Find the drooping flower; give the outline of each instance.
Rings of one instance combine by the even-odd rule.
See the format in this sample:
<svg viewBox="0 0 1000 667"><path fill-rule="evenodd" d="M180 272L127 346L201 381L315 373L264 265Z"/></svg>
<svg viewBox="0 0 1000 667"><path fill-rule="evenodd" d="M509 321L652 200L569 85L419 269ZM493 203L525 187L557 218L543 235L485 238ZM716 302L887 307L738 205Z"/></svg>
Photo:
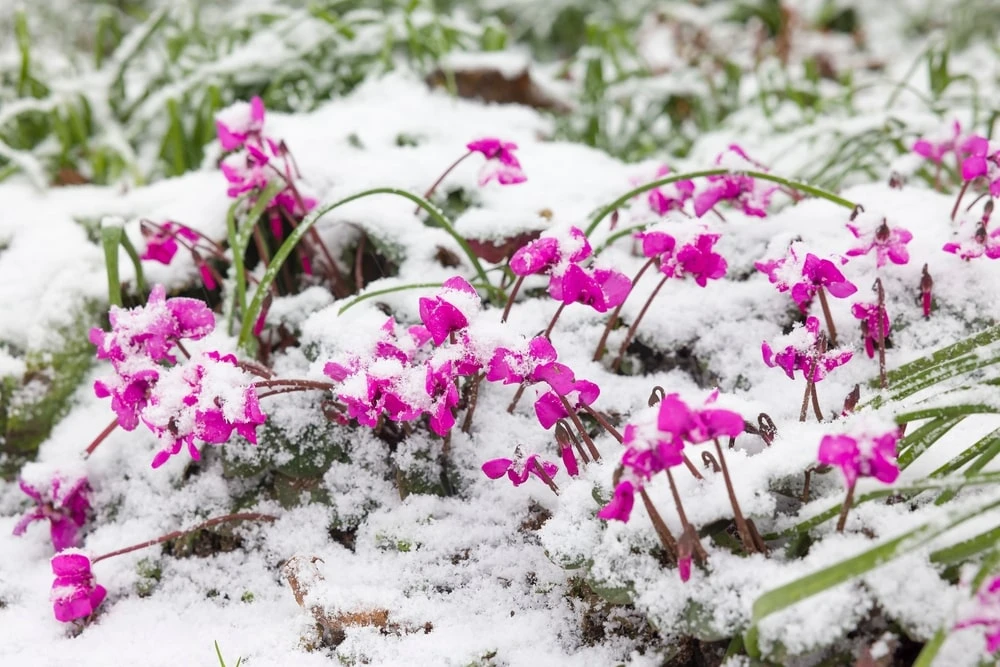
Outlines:
<svg viewBox="0 0 1000 667"><path fill-rule="evenodd" d="M733 173L706 177L707 187L694 196L694 209L697 217L701 217L722 201L729 201L749 216L766 217L771 197L778 186L764 185L746 174ZM735 170L752 170L767 171L766 167L751 159L740 146L733 144L716 158L716 164Z"/></svg>
<svg viewBox="0 0 1000 667"><path fill-rule="evenodd" d="M47 489L40 489L22 480L18 480L20 489L35 502L36 506L22 517L14 527L13 534L19 536L24 534L30 524L36 521L48 520L50 524L50 533L54 549L58 552L77 545L79 529L85 524L90 505L88 497L90 489L86 476L74 481L55 475Z"/></svg>
<svg viewBox="0 0 1000 667"><path fill-rule="evenodd" d="M249 103L236 104L226 111L221 113L216 120L217 135L223 150L230 151L242 147L250 137L260 137L263 127L265 116L265 108L262 99L255 95Z"/></svg>
<svg viewBox="0 0 1000 667"><path fill-rule="evenodd" d="M615 487L612 500L598 512L597 517L606 520L616 520L628 523L634 504L634 495L637 490L635 486L631 481L623 480Z"/></svg>
<svg viewBox="0 0 1000 667"><path fill-rule="evenodd" d="M518 277L539 273L562 274L569 265L581 262L591 255L592 249L585 234L578 227L570 227L564 230L553 230L528 243L514 253L510 261L510 268Z"/></svg>
<svg viewBox="0 0 1000 667"><path fill-rule="evenodd" d="M959 229L956 234L957 240L944 245L942 249L946 252L958 255L962 260L970 260L984 255L991 259L1000 258L1000 228L992 230L988 229L993 206L988 203L981 218L974 223L968 218L962 219Z"/></svg>
<svg viewBox="0 0 1000 667"><path fill-rule="evenodd" d="M199 239L198 234L187 226L171 221L166 221L154 228L143 224L142 228L147 245L140 259L156 261L168 266L178 251L178 237L195 244Z"/></svg>
<svg viewBox="0 0 1000 667"><path fill-rule="evenodd" d="M744 420L739 414L732 411L710 407L718 399L718 390L711 393L704 402L704 408L694 410L681 400L678 394L674 393L667 395L660 401L657 422L657 427L661 432L671 434L693 444L698 444L722 437L735 437L744 432Z"/></svg>
<svg viewBox="0 0 1000 667"><path fill-rule="evenodd" d="M954 626L955 630L973 627L983 627L986 641L986 649L988 653L994 654L1000 651L1000 576L995 575L985 581L977 592L974 607L960 620Z"/></svg>
<svg viewBox="0 0 1000 667"><path fill-rule="evenodd" d="M534 406L536 415L542 427L548 430L560 419L569 417L564 399L574 411L590 405L599 397L600 389L598 385L588 380L577 380L572 370L563 364L555 362L539 368L535 374L536 379L545 382L552 388L537 398Z"/></svg>
<svg viewBox="0 0 1000 667"><path fill-rule="evenodd" d="M540 477L539 466L550 479L556 475L559 469L555 463L542 460L538 454L532 454L526 457L519 445L515 451L515 459L503 458L493 459L485 462L482 466L483 473L491 479L498 479L506 475L515 487L525 483L531 474Z"/></svg>
<svg viewBox="0 0 1000 667"><path fill-rule="evenodd" d="M95 381L94 386L95 395L99 398L111 397L112 401L111 406L117 417L118 424L124 431L132 431L138 426L140 414L148 403L151 391L159 377L159 371L154 368L147 368L139 370L129 369L128 375L115 374Z"/></svg>
<svg viewBox="0 0 1000 667"><path fill-rule="evenodd" d="M62 622L70 622L91 616L106 596L106 589L97 583L92 573L90 558L84 553L76 549L67 549L52 557L51 562L52 571L55 576L51 591L51 597L55 618Z"/></svg>
<svg viewBox="0 0 1000 667"><path fill-rule="evenodd" d="M853 223L847 223L847 227L855 237L861 241L860 245L845 252L849 257L866 255L874 249L876 253L876 265L880 268L890 261L898 265L905 265L909 260L909 254L906 246L913 238L909 231L901 227L890 227L884 217L879 224L874 224L868 219L863 219L859 216Z"/></svg>
<svg viewBox="0 0 1000 667"><path fill-rule="evenodd" d="M995 197L1000 196L1000 151L995 144L982 136L974 135L967 139L961 144L960 151L968 156L963 160L961 170L963 180L970 181L981 177L988 179L990 196Z"/></svg>
<svg viewBox="0 0 1000 667"><path fill-rule="evenodd" d="M669 184L660 186L650 190L646 193L646 200L651 210L661 216L673 210L681 210L686 202L692 198L695 188L694 183L690 180L682 180ZM672 172L667 165L661 165L650 180L659 180ZM634 179L633 184L637 186L647 181Z"/></svg>
<svg viewBox="0 0 1000 667"><path fill-rule="evenodd" d="M636 237L641 240L643 256L657 260L660 272L669 277L681 279L691 276L699 286L705 287L708 280L714 280L724 277L728 267L726 260L721 254L714 252L714 247L721 235L711 234L704 227L689 231L682 237L666 232L667 226L659 225L648 230L637 233Z"/></svg>
<svg viewBox="0 0 1000 667"><path fill-rule="evenodd" d="M631 290L631 279L616 270L599 268L585 269L576 264L569 264L562 276L552 278L550 282L549 293L555 299L565 304L580 303L589 306L599 313L603 313L623 303Z"/></svg>
<svg viewBox="0 0 1000 667"><path fill-rule="evenodd" d="M440 345L453 333L461 330L467 326L473 313L479 310L481 302L476 290L464 278L457 276L444 282L441 293L432 298L422 297L419 301L419 310L421 319L430 333L435 345Z"/></svg>
<svg viewBox="0 0 1000 667"><path fill-rule="evenodd" d="M843 473L847 487L853 487L859 477L871 476L884 483L890 484L896 480L899 474L899 469L896 461L897 445L900 435L898 427L879 424L866 425L850 434L827 435L822 438L819 448L818 460L822 463L839 467Z"/></svg>
<svg viewBox="0 0 1000 667"><path fill-rule="evenodd" d="M450 360L445 362L436 368L431 362L427 364L425 388L427 394L430 398L430 403L428 407L429 419L428 424L435 433L441 436L446 435L454 425L455 421L453 409L459 402L459 393L456 385L457 375L453 364Z"/></svg>
<svg viewBox="0 0 1000 667"><path fill-rule="evenodd" d="M866 352L869 358L873 358L879 343L888 338L890 334L891 323L884 305L881 309L877 303L859 303L852 304L852 315L861 321L862 334ZM881 317L878 316L881 310Z"/></svg>
<svg viewBox="0 0 1000 667"><path fill-rule="evenodd" d="M852 358L853 353L849 351L821 351L819 344L819 320L815 317L808 317L804 326L799 325L788 334L779 337L770 343L762 342L762 354L764 362L770 367L781 367L792 380L796 370L802 371L802 375L813 382L819 382L833 369L844 364Z"/></svg>
<svg viewBox="0 0 1000 667"><path fill-rule="evenodd" d="M479 185L484 186L491 180L496 180L500 185L518 184L527 180L520 164L513 152L517 149L517 144L490 137L485 137L466 144L469 152L479 152L488 160L479 175Z"/></svg>

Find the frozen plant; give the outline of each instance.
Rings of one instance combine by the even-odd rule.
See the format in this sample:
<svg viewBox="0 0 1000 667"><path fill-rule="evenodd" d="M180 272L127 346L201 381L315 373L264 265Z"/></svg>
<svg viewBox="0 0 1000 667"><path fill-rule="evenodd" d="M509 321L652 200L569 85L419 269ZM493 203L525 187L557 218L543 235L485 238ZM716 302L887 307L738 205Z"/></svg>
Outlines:
<svg viewBox="0 0 1000 667"><path fill-rule="evenodd" d="M71 622L90 617L106 597L107 590L97 583L91 570L92 562L84 552L76 549L66 549L51 558L51 567L55 578L52 585L51 596L55 618L62 622Z"/></svg>
<svg viewBox="0 0 1000 667"><path fill-rule="evenodd" d="M716 206L723 201L729 202L749 216L766 217L772 195L778 188L772 184L765 185L751 176L739 172L739 170L752 170L767 171L766 167L750 158L738 144L731 144L727 150L717 156L716 165L732 169L735 173L708 176L706 186L694 196L694 207L695 215L700 218L710 211L714 211Z"/></svg>
<svg viewBox="0 0 1000 667"><path fill-rule="evenodd" d="M538 454L530 454L526 458L522 449L519 445L515 450L514 459L499 458L486 461L482 465L482 472L491 479L498 479L506 475L515 487L525 483L530 475L535 475L545 483L558 495L558 490L552 479L557 473L559 469L555 463L542 460Z"/></svg>
<svg viewBox="0 0 1000 667"><path fill-rule="evenodd" d="M881 268L889 261L898 265L905 265L909 260L909 254L906 245L914 238L909 231L901 227L890 227L886 218L878 216L874 219L870 216L861 215L853 216L851 221L846 224L849 231L862 243L858 246L850 249L845 254L851 257L867 255L874 249L876 253L876 267Z"/></svg>
<svg viewBox="0 0 1000 667"><path fill-rule="evenodd" d="M693 196L695 189L693 181L685 179L649 190L646 194L646 200L649 207L652 211L661 216L665 215L671 211L683 211L685 205ZM651 180L660 180L671 173L671 169L665 164L656 169ZM632 184L637 186L648 181L646 179L635 179Z"/></svg>
<svg viewBox="0 0 1000 667"><path fill-rule="evenodd" d="M14 527L13 534L19 536L24 534L30 524L36 521L49 521L51 538L54 549L58 552L77 546L79 529L85 524L90 506L88 497L90 490L87 478L83 477L73 480L55 475L47 489L40 489L20 479L19 488L37 505L22 517Z"/></svg>

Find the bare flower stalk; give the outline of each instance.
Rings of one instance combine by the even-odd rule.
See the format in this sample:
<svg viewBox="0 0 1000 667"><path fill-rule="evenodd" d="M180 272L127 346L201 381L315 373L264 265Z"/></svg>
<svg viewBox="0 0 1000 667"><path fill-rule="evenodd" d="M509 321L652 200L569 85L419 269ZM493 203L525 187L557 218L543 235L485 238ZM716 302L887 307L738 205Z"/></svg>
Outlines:
<svg viewBox="0 0 1000 667"><path fill-rule="evenodd" d="M715 438L714 442L716 449L718 460L725 483L730 501L734 512L734 517L738 533L743 543L744 549L749 553L754 553L758 551L752 534L743 515L734 491L722 447L717 438Z"/></svg>
<svg viewBox="0 0 1000 667"><path fill-rule="evenodd" d="M637 316L636 319L628 329L626 336L612 365L613 371L618 371L628 347L637 332L638 327L653 301L661 289L670 277L664 276L654 289Z"/></svg>
<svg viewBox="0 0 1000 667"><path fill-rule="evenodd" d="M614 328L618 321L618 317L624 305L625 300L612 311L596 349L593 359L595 361L600 361L603 357L606 351L605 347L610 333ZM632 280L633 287L641 278L648 269L655 264L657 258L650 258L640 269L635 275Z"/></svg>

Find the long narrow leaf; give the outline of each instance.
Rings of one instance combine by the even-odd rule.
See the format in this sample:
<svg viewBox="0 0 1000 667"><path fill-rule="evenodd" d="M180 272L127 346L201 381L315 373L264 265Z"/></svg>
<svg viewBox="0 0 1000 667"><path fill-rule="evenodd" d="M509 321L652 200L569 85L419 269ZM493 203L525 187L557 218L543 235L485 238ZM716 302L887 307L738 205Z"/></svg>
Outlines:
<svg viewBox="0 0 1000 667"><path fill-rule="evenodd" d="M979 454L976 459L963 474L967 477L975 475L1000 454L1000 428L997 428L965 451ZM946 490L935 500L935 504L941 505L949 501L960 491L961 487Z"/></svg>
<svg viewBox="0 0 1000 667"><path fill-rule="evenodd" d="M117 221L107 219L102 223L101 232L102 247L104 251L110 304L119 307L123 305L121 291L118 262L118 255L122 237L124 236L121 224Z"/></svg>
<svg viewBox="0 0 1000 667"><path fill-rule="evenodd" d="M939 417L915 430L902 439L899 447L898 464L901 469L905 469L918 457L946 433L962 421L965 417Z"/></svg>

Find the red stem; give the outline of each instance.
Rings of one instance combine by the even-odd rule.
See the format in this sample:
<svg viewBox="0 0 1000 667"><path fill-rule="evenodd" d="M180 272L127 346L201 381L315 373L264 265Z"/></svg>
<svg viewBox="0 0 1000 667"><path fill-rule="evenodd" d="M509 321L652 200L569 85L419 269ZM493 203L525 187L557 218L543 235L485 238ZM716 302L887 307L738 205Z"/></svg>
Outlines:
<svg viewBox="0 0 1000 667"><path fill-rule="evenodd" d="M86 449L84 455L85 458L89 457L93 452L119 425L118 419L116 417L93 441Z"/></svg>
<svg viewBox="0 0 1000 667"><path fill-rule="evenodd" d="M437 188L450 173L461 163L474 153L471 150L460 157L447 168L430 187L425 193L423 197L426 201L431 199L429 198L433 195ZM414 211L414 215L419 215L421 208L418 204Z"/></svg>
<svg viewBox="0 0 1000 667"><path fill-rule="evenodd" d="M600 361L604 355L607 339L618 320L618 317L624 305L625 300L615 308L610 317L602 334L593 358L594 361ZM647 261L636 274L632 280L633 289L649 267L655 263L656 259L655 257Z"/></svg>
<svg viewBox="0 0 1000 667"><path fill-rule="evenodd" d="M670 277L665 275L655 288L649 297L633 323L628 330L626 336L612 365L613 371L618 371L627 349L648 309L660 290Z"/></svg>
<svg viewBox="0 0 1000 667"><path fill-rule="evenodd" d="M512 306L515 300L517 294L524 280L524 276L519 276L512 289L501 318L501 323L506 322Z"/></svg>

